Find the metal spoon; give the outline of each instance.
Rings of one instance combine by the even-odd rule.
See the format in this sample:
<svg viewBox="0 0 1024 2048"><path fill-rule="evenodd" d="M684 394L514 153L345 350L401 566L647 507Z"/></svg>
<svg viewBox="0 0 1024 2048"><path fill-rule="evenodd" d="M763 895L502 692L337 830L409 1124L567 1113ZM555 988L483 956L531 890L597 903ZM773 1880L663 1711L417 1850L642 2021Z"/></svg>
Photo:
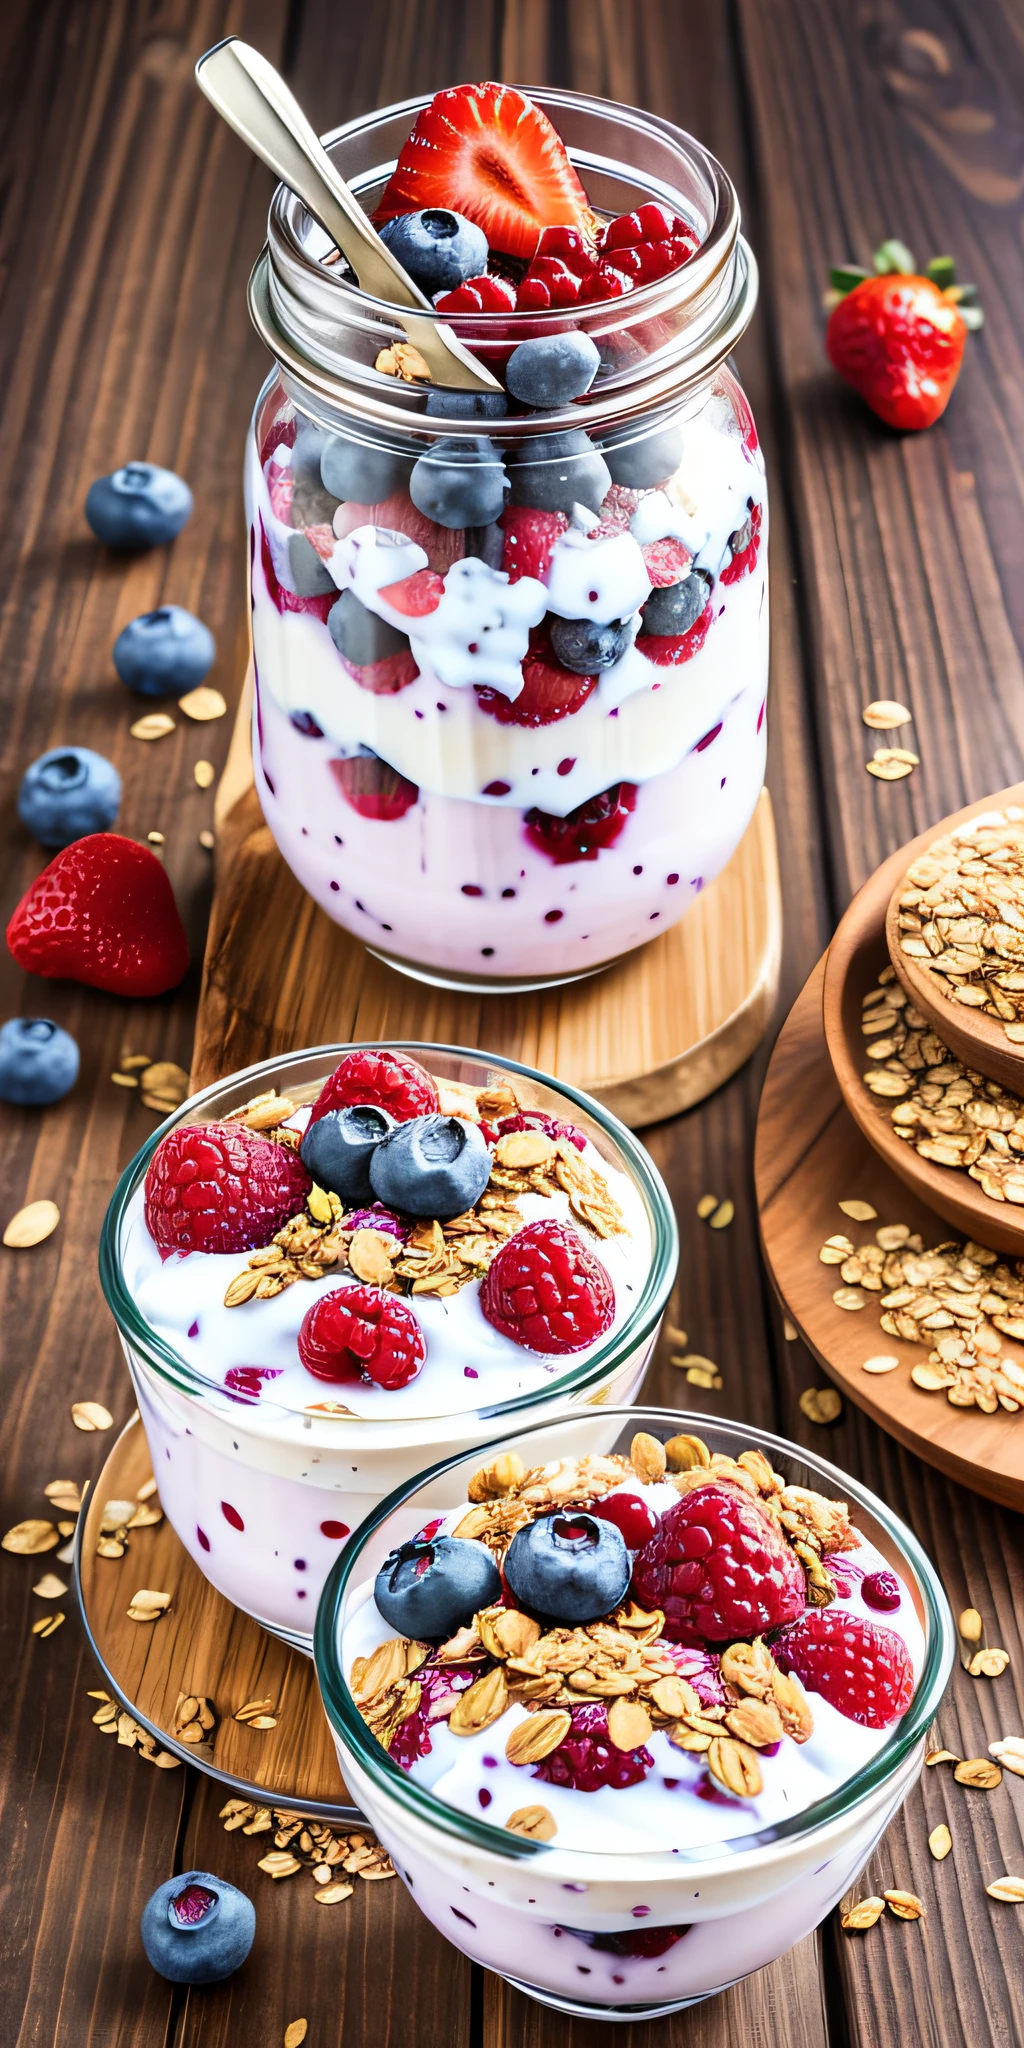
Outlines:
<svg viewBox="0 0 1024 2048"><path fill-rule="evenodd" d="M425 360L435 382L448 387L501 391L501 384L447 328L432 317L430 303L382 241L331 160L284 80L258 51L233 36L213 47L198 60L194 73L201 90L233 130L304 203L351 264L362 290L395 306L398 320Z"/></svg>

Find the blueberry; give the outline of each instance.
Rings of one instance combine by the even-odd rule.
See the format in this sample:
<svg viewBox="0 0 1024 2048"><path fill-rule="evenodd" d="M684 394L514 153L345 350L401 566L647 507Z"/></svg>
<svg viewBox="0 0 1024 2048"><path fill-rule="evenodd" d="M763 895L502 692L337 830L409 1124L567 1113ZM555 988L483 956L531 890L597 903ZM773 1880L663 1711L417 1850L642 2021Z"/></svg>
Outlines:
<svg viewBox="0 0 1024 2048"><path fill-rule="evenodd" d="M435 1112L400 1123L373 1154L370 1164L370 1180L374 1193L386 1204L414 1216L447 1220L471 1208L489 1182L492 1158L479 1126Z"/></svg>
<svg viewBox="0 0 1024 2048"><path fill-rule="evenodd" d="M541 408L558 407L584 395L592 383L600 364L599 350L589 336L576 330L562 334L540 337L523 342L513 352L506 367L506 384L513 396L526 405Z"/></svg>
<svg viewBox="0 0 1024 2048"><path fill-rule="evenodd" d="M330 437L322 450L320 465L322 485L337 500L375 505L407 489L413 460L390 449L339 437Z"/></svg>
<svg viewBox="0 0 1024 2048"><path fill-rule="evenodd" d="M321 524L331 525L339 500L324 487L321 475L321 457L329 438L326 432L309 422L303 422L298 429L292 451L291 473L293 490L292 494L291 523L298 528Z"/></svg>
<svg viewBox="0 0 1024 2048"><path fill-rule="evenodd" d="M509 489L500 451L487 436L441 437L427 454L420 457L413 470L408 490L415 506L427 517L445 527L455 529L489 525L498 519L506 504Z"/></svg>
<svg viewBox="0 0 1024 2048"><path fill-rule="evenodd" d="M324 595L336 589L336 585L329 571L304 532L295 531L288 535L288 558L292 581L296 594L303 596Z"/></svg>
<svg viewBox="0 0 1024 2048"><path fill-rule="evenodd" d="M486 270L488 251L486 236L479 227L455 212L434 208L399 216L383 224L380 230L381 239L413 280L428 297L451 290L469 278L481 275Z"/></svg>
<svg viewBox="0 0 1024 2048"><path fill-rule="evenodd" d="M7 1021L0 1030L0 1099L21 1106L44 1106L62 1099L74 1085L79 1069L79 1050L74 1039L51 1020L40 1018L18 1018Z"/></svg>
<svg viewBox="0 0 1024 2048"><path fill-rule="evenodd" d="M360 1202L372 1200L369 1166L375 1149L394 1127L395 1120L381 1108L368 1105L351 1105L326 1113L308 1126L300 1148L300 1157L316 1183L322 1188L335 1193L345 1201Z"/></svg>
<svg viewBox="0 0 1024 2048"><path fill-rule="evenodd" d="M374 1595L377 1607L386 1623L408 1637L441 1640L472 1620L475 1613L501 1599L501 1577L491 1554L481 1543L442 1535L431 1540L416 1537L391 1553L375 1579Z"/></svg>
<svg viewBox="0 0 1024 2048"><path fill-rule="evenodd" d="M656 636L679 636L685 633L701 615L710 597L711 579L706 571L694 571L677 584L653 590L642 608L643 632Z"/></svg>
<svg viewBox="0 0 1024 2048"><path fill-rule="evenodd" d="M551 645L561 667L580 674L590 674L612 667L630 645L631 633L629 625L620 621L603 624L587 619L569 621L552 617L550 628Z"/></svg>
<svg viewBox="0 0 1024 2048"><path fill-rule="evenodd" d="M328 628L339 652L355 666L365 667L405 650L410 645L407 636L364 606L353 590L345 590L328 614Z"/></svg>
<svg viewBox="0 0 1024 2048"><path fill-rule="evenodd" d="M197 1985L220 1981L237 1970L249 1954L255 1936L256 1912L248 1896L227 1881L206 1872L193 1870L164 1882L147 1900L141 1916L141 1937L151 1967L171 1982Z"/></svg>
<svg viewBox="0 0 1024 2048"><path fill-rule="evenodd" d="M610 1613L623 1598L631 1576L631 1560L620 1531L611 1523L584 1512L569 1510L540 1518L516 1533L503 1561L504 1575L517 1601L544 1618L568 1625L590 1622Z"/></svg>
<svg viewBox="0 0 1024 2048"><path fill-rule="evenodd" d="M45 847L63 848L88 834L110 830L116 817L122 794L121 780L112 763L90 749L72 746L52 750L37 758L25 772L18 792L17 809L21 821Z"/></svg>
<svg viewBox="0 0 1024 2048"><path fill-rule="evenodd" d="M162 606L131 621L118 636L113 647L113 663L120 678L126 685L142 695L182 694L202 682L216 657L215 639L204 623L183 608L173 604Z"/></svg>
<svg viewBox="0 0 1024 2048"><path fill-rule="evenodd" d="M87 495L84 514L96 537L113 548L135 550L166 544L175 538L192 514L193 496L187 484L174 473L148 462L132 462L93 483Z"/></svg>
<svg viewBox="0 0 1024 2048"><path fill-rule="evenodd" d="M520 444L516 461L511 470L512 503L534 509L565 512L569 516L577 502L597 513L610 486L611 476L604 458L581 428L539 438L527 439Z"/></svg>
<svg viewBox="0 0 1024 2048"><path fill-rule="evenodd" d="M427 394L426 415L432 417L463 419L505 417L508 409L505 393L483 390L467 391L432 388Z"/></svg>
<svg viewBox="0 0 1024 2048"><path fill-rule="evenodd" d="M640 439L633 439L605 449L604 454L614 483L634 490L661 484L674 475L682 459L683 437L680 427L673 426L661 429Z"/></svg>

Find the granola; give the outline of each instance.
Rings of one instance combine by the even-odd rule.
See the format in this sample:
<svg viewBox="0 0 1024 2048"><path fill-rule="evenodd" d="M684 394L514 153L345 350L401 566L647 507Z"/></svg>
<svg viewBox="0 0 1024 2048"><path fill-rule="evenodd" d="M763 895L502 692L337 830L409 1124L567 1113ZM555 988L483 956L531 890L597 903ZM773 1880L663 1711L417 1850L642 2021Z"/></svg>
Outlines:
<svg viewBox="0 0 1024 2048"><path fill-rule="evenodd" d="M1024 1043L1024 810L1010 805L1004 812L987 813L959 831L937 840L908 868L899 903L899 931L901 951L935 979L939 990L950 1000L999 1020L1011 1042Z"/></svg>

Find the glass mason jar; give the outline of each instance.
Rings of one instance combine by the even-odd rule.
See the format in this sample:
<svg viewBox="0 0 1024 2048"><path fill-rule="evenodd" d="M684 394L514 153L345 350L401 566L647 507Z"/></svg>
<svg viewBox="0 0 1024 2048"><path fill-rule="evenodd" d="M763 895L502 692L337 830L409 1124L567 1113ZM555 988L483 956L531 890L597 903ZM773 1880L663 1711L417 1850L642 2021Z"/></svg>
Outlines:
<svg viewBox="0 0 1024 2048"><path fill-rule="evenodd" d="M522 1107L573 1125L630 1186L636 1285L607 1335L585 1352L554 1359L522 1353L511 1398L496 1398L494 1372L508 1364L488 1354L486 1325L468 1288L451 1302L417 1300L429 1357L421 1377L355 1414L322 1395L348 1392L307 1377L297 1362L296 1332L316 1293L308 1280L269 1300L228 1309L222 1300L231 1267L244 1268L248 1254L163 1260L143 1220L143 1186L156 1147L174 1126L219 1120L275 1088L299 1107L313 1102L341 1056L359 1046L329 1046L283 1054L220 1081L188 1100L144 1145L123 1172L107 1211L100 1244L100 1276L131 1373L165 1514L196 1565L222 1594L280 1637L310 1653L317 1599L341 1544L384 1497L438 1458L485 1442L507 1416L511 1426L580 1405L592 1420L595 1450L606 1448L618 1425L603 1422L604 1403L628 1403L640 1385L675 1276L679 1242L668 1192L642 1144L600 1104L525 1066L459 1048L405 1044L391 1047L423 1061L437 1080L483 1089L510 1079Z"/></svg>
<svg viewBox="0 0 1024 2048"><path fill-rule="evenodd" d="M362 293L300 201L279 187L250 287L250 310L277 363L256 404L246 463L255 680L253 755L263 813L286 861L323 910L397 967L439 984L484 989L542 986L591 973L668 928L731 856L747 827L763 780L768 646L765 470L751 411L727 358L750 320L757 270L740 233L736 194L725 172L695 140L653 115L572 93L533 93L562 135L596 212L612 217L653 199L689 220L700 245L683 267L620 297L570 310L438 314L499 375L514 345L537 336L582 329L596 342L601 364L588 394L562 409L451 417L443 394L374 366L405 338L389 306ZM329 153L370 212L422 104L418 99L356 120L328 137Z"/></svg>
<svg viewBox="0 0 1024 2048"><path fill-rule="evenodd" d="M610 1844L616 1802L631 1794L608 1786L581 1795L594 1839L585 1846L516 1833L487 1816L486 1806L552 1796L524 1770L521 1792L499 1786L502 1727L487 1729L492 1797L473 1801L474 1768L455 1764L458 1806L439 1797L429 1774L413 1776L371 1735L348 1686L354 1647L370 1643L358 1626L377 1574L392 1550L466 1502L469 1478L500 1451L518 1453L527 1469L593 1452L592 1418L562 1415L439 1465L394 1493L366 1522L331 1570L316 1618L315 1655L320 1686L349 1793L375 1827L419 1909L464 1954L560 2012L598 2019L654 2019L715 1994L782 1955L823 1920L861 1871L876 1843L920 1775L929 1727L949 1678L954 1644L952 1617L934 1569L910 1530L874 1494L811 1452L743 1424L642 1407L610 1416L606 1445L625 1454L638 1427L662 1441L696 1430L711 1451L731 1457L758 1447L790 1484L847 1500L855 1528L901 1579L913 1611L916 1685L910 1706L869 1755L852 1740L867 1733L849 1721L847 1739L829 1744L830 1771L803 1780L802 1807L769 1825L750 1826L733 1798L701 1804L705 1823L689 1837L687 1773L703 1763L680 1752L658 1802L660 1844L645 1838L644 1822L635 1814L629 1848ZM680 1800L677 1842L665 1846L673 1800ZM708 1813L721 1815L721 1837L706 1823Z"/></svg>

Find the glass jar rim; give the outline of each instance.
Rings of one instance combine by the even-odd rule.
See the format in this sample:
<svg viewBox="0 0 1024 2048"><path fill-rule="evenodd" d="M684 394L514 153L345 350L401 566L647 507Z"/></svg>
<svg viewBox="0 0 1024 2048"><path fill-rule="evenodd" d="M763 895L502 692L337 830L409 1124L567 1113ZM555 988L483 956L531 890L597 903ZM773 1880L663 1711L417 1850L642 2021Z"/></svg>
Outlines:
<svg viewBox="0 0 1024 2048"><path fill-rule="evenodd" d="M623 298L579 308L436 315L471 346L502 330L512 341L614 319L612 308L629 306L653 323L665 312L688 308L695 323L682 359L653 357L650 370L635 365L600 381L597 392L543 417L543 432L575 426L597 431L663 406L709 379L735 346L751 317L757 294L757 267L739 231L740 215L735 190L725 170L697 139L659 116L606 99L560 89L530 87L530 95L543 109L620 126L674 155L703 184L707 222L699 250L677 270L641 286ZM249 279L249 305L254 324L298 394L303 410L332 406L379 427L459 435L480 430L480 421L426 419L416 408L422 403L422 388L355 365L338 344L338 334L366 330L377 351L405 338L392 305L361 291L309 253L300 228L309 211L285 186L277 187L270 207L267 243ZM339 151L401 122L409 126L432 98L428 93L360 116L324 134L327 151ZM536 415L504 417L499 430L507 439L539 432ZM393 168L390 160L360 173L349 170L349 183L358 196ZM613 157L567 146L590 171L622 171ZM672 197L671 187L647 171L646 183Z"/></svg>
<svg viewBox="0 0 1024 2048"><path fill-rule="evenodd" d="M667 1304L678 1260L678 1230L669 1194L649 1154L632 1132L598 1101L572 1086L523 1063L479 1049L402 1039L346 1042L299 1049L273 1056L216 1081L188 1098L137 1151L119 1177L104 1218L99 1244L99 1275L105 1299L124 1340L160 1378L198 1400L211 1393L223 1401L226 1390L171 1347L146 1321L124 1279L120 1241L128 1208L163 1137L230 1089L242 1100L260 1080L286 1081L288 1067L324 1057L325 1077L341 1056L354 1051L387 1049L473 1061L522 1078L557 1093L600 1128L616 1147L647 1211L652 1236L651 1261L640 1295L624 1322L584 1361L555 1378L549 1386L481 1407L394 1419L317 1413L315 1421L339 1441L349 1427L365 1436L382 1429L417 1430L443 1424L453 1428L475 1415L494 1420L557 1405L607 1377L654 1332ZM272 1391L261 1394L260 1412L275 1411ZM302 1412L277 1403L278 1412L293 1418Z"/></svg>
<svg viewBox="0 0 1024 2048"><path fill-rule="evenodd" d="M642 1429L654 1425L697 1435L712 1428L743 1440L743 1447L763 1450L772 1462L799 1460L878 1521L912 1571L925 1615L925 1659L911 1705L880 1750L830 1793L789 1818L743 1835L696 1847L661 1850L558 1849L557 1844L528 1840L448 1804L411 1777L378 1743L359 1714L344 1676L338 1641L344 1594L367 1542L381 1524L425 1484L469 1460L483 1464L508 1445L508 1435L443 1460L396 1488L356 1529L331 1568L319 1602L314 1628L314 1655L321 1694L329 1722L377 1788L415 1820L472 1847L512 1861L555 1854L594 1872L614 1855L628 1862L671 1857L673 1869L706 1868L718 1859L726 1866L776 1844L795 1843L849 1814L858 1803L890 1781L928 1729L946 1686L954 1652L953 1622L946 1597L933 1565L912 1531L878 1497L839 1468L783 1438L742 1423L666 1409L639 1407L604 1409L605 1416ZM516 1433L517 1444L534 1433L548 1433L560 1423L549 1419ZM560 1418L567 1427L585 1422L584 1415Z"/></svg>

